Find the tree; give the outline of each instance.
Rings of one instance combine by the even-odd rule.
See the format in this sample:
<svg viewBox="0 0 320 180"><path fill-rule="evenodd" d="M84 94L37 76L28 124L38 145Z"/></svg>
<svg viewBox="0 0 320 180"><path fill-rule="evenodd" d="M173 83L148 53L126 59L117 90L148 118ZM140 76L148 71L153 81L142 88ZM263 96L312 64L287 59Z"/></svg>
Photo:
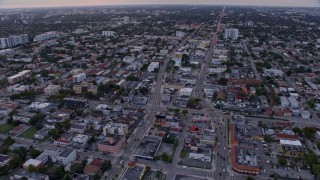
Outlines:
<svg viewBox="0 0 320 180"><path fill-rule="evenodd" d="M319 177L320 173L320 165L313 164L312 167L312 172L316 177ZM319 178L315 178L317 179Z"/></svg>
<svg viewBox="0 0 320 180"><path fill-rule="evenodd" d="M148 88L144 87L141 87L139 90L140 93L144 95L148 94L149 91Z"/></svg>
<svg viewBox="0 0 320 180"><path fill-rule="evenodd" d="M184 114L186 116L188 114L188 110L184 109L183 111L182 109L182 114Z"/></svg>
<svg viewBox="0 0 320 180"><path fill-rule="evenodd" d="M179 110L181 109L177 108L175 109L174 110L175 114L177 114L181 111Z"/></svg>
<svg viewBox="0 0 320 180"><path fill-rule="evenodd" d="M307 103L310 108L314 109L315 107L316 102L315 99L312 99L307 102Z"/></svg>
<svg viewBox="0 0 320 180"><path fill-rule="evenodd" d="M318 159L317 155L313 152L310 151L307 155L307 163L310 164L308 165L312 167L313 164L318 164Z"/></svg>
<svg viewBox="0 0 320 180"><path fill-rule="evenodd" d="M172 157L171 159L168 154L164 152L164 153L161 154L161 157L162 161L169 163L173 162L172 161Z"/></svg>
<svg viewBox="0 0 320 180"><path fill-rule="evenodd" d="M287 160L283 157L279 157L278 160L278 164L281 166L286 166L287 164Z"/></svg>
<svg viewBox="0 0 320 180"><path fill-rule="evenodd" d="M70 129L71 125L71 121L69 120L65 120L62 124L63 128L66 130Z"/></svg>
<svg viewBox="0 0 320 180"><path fill-rule="evenodd" d="M25 161L27 156L27 152L26 148L21 146L22 147L17 148L19 149L14 150L14 153L18 155L18 157L24 161L24 159Z"/></svg>
<svg viewBox="0 0 320 180"><path fill-rule="evenodd" d="M47 70L42 70L40 73L41 76L44 77L48 77L49 75L49 71Z"/></svg>
<svg viewBox="0 0 320 180"><path fill-rule="evenodd" d="M301 129L298 127L294 127L293 130L294 133L297 134L301 135L302 133Z"/></svg>
<svg viewBox="0 0 320 180"><path fill-rule="evenodd" d="M304 127L302 131L306 138L310 139L314 139L315 137L316 131L314 127Z"/></svg>
<svg viewBox="0 0 320 180"><path fill-rule="evenodd" d="M64 166L58 166L55 170L55 175L60 178L63 178L65 174Z"/></svg>
<svg viewBox="0 0 320 180"><path fill-rule="evenodd" d="M39 156L41 153L42 152L36 149L30 149L29 151L29 155L31 158L35 158Z"/></svg>
<svg viewBox="0 0 320 180"><path fill-rule="evenodd" d="M43 125L41 124L36 124L35 128L37 129L35 130L39 130L43 128Z"/></svg>
<svg viewBox="0 0 320 180"><path fill-rule="evenodd" d="M15 140L13 139L9 136L4 140L3 145L8 146L10 146L15 143Z"/></svg>
<svg viewBox="0 0 320 180"><path fill-rule="evenodd" d="M218 84L224 86L226 86L228 82L228 79L224 78L220 78L218 81Z"/></svg>
<svg viewBox="0 0 320 180"><path fill-rule="evenodd" d="M28 172L31 173L36 171L36 170L35 166L34 166L30 164L28 167Z"/></svg>
<svg viewBox="0 0 320 180"><path fill-rule="evenodd" d="M70 168L70 172L72 173L76 173L80 174L83 173L84 168L83 164L77 163L75 163L71 165Z"/></svg>
<svg viewBox="0 0 320 180"><path fill-rule="evenodd" d="M271 142L273 140L271 136L267 135L264 136L264 141L269 142Z"/></svg>
<svg viewBox="0 0 320 180"><path fill-rule="evenodd" d="M139 80L136 76L132 75L130 75L125 79L128 81L138 81Z"/></svg>
<svg viewBox="0 0 320 180"><path fill-rule="evenodd" d="M87 160L83 160L81 163L81 164L84 168L87 164L89 162Z"/></svg>
<svg viewBox="0 0 320 180"><path fill-rule="evenodd" d="M101 178L102 177L98 174L96 174L93 176L93 180L100 180Z"/></svg>
<svg viewBox="0 0 320 180"><path fill-rule="evenodd" d="M29 124L34 125L38 123L38 122L42 120L47 116L44 114L40 113L35 115L29 120Z"/></svg>
<svg viewBox="0 0 320 180"><path fill-rule="evenodd" d="M38 173L45 174L47 174L47 168L43 166L42 166L38 168Z"/></svg>
<svg viewBox="0 0 320 180"><path fill-rule="evenodd" d="M110 170L112 167L111 161L110 160L106 160L102 163L101 168L101 170L104 172Z"/></svg>
<svg viewBox="0 0 320 180"><path fill-rule="evenodd" d="M64 180L72 180L72 178L69 174L65 174L65 176L61 179Z"/></svg>
<svg viewBox="0 0 320 180"><path fill-rule="evenodd" d="M58 131L57 129L50 129L48 132L49 135L52 136L56 135Z"/></svg>

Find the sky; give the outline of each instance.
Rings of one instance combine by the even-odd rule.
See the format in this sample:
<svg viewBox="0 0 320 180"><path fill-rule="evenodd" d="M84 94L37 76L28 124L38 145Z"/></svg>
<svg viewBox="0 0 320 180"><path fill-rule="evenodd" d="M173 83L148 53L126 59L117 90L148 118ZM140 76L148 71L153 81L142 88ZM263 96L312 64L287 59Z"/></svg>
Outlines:
<svg viewBox="0 0 320 180"><path fill-rule="evenodd" d="M0 8L19 8L42 7L49 7L72 6L85 6L108 5L130 5L151 4L203 4L226 5L241 5L274 6L286 6L309 7L320 7L320 0L0 0Z"/></svg>

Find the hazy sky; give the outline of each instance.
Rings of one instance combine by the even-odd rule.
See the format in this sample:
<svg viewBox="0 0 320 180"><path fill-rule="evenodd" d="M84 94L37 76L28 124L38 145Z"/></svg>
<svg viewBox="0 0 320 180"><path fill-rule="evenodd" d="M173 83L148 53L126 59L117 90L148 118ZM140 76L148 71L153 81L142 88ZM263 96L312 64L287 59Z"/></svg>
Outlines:
<svg viewBox="0 0 320 180"><path fill-rule="evenodd" d="M0 0L0 8L13 8L36 7L44 7L67 6L80 6L93 5L91 6L98 5L127 5L148 4L202 4L237 5L250 5L273 6L301 6L316 7L320 7L320 0Z"/></svg>

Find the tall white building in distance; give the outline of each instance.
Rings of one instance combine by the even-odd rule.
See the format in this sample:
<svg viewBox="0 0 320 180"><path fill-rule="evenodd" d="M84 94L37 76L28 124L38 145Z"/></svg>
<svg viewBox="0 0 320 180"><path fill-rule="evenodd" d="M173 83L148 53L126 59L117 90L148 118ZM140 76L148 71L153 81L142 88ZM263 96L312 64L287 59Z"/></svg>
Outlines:
<svg viewBox="0 0 320 180"><path fill-rule="evenodd" d="M224 39L226 39L237 40L239 35L239 33L238 29L232 28L227 28L229 29L225 29L224 35Z"/></svg>
<svg viewBox="0 0 320 180"><path fill-rule="evenodd" d="M185 36L185 32L180 31L176 31L176 36L182 38Z"/></svg>
<svg viewBox="0 0 320 180"><path fill-rule="evenodd" d="M107 36L115 36L115 32L113 31L102 31L102 35Z"/></svg>
<svg viewBox="0 0 320 180"><path fill-rule="evenodd" d="M0 38L0 48L10 48L15 46L24 44L28 43L28 35L26 34L20 34L22 35L9 36L11 37L4 38Z"/></svg>
<svg viewBox="0 0 320 180"><path fill-rule="evenodd" d="M88 33L88 31L80 28L78 29L77 30L76 28L75 33L78 34Z"/></svg>
<svg viewBox="0 0 320 180"><path fill-rule="evenodd" d="M57 32L51 31L52 32L48 32L35 36L34 40L35 42L39 42L48 40L52 38L54 38L58 36Z"/></svg>
<svg viewBox="0 0 320 180"><path fill-rule="evenodd" d="M128 16L124 16L123 23L125 24L129 24L129 17Z"/></svg>

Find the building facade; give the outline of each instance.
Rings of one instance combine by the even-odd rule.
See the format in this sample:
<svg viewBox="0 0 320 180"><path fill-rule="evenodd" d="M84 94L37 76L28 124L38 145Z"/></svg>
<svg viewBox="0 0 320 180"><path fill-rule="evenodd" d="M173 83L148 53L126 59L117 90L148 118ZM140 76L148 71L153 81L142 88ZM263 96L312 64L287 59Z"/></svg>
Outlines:
<svg viewBox="0 0 320 180"><path fill-rule="evenodd" d="M26 34L20 34L22 35L9 36L11 37L4 38L0 38L0 48L11 48L18 45L27 44L29 42L28 39L28 35Z"/></svg>

